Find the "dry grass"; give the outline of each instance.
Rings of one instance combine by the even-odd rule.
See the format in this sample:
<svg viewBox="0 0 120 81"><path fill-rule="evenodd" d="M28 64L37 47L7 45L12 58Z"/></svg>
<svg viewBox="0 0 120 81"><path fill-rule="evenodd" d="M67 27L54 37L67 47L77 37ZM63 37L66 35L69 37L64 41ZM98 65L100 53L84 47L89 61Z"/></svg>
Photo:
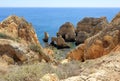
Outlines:
<svg viewBox="0 0 120 81"><path fill-rule="evenodd" d="M15 66L11 69L10 70L7 74L2 77L3 80L6 81L39 81L40 78L47 73L51 73L51 70L50 69L52 68L49 64L43 63L39 64L27 65L18 66Z"/></svg>
<svg viewBox="0 0 120 81"><path fill-rule="evenodd" d="M64 79L72 76L78 75L77 71L79 68L79 64L76 62L72 62L67 64L61 65L60 65L56 67L53 65L46 63L34 64L30 65L14 66L10 69L9 68L9 72L3 76L4 75L0 75L1 80L4 81L40 81L40 78L44 76L45 74L49 73L53 73L57 74L57 75L60 79Z"/></svg>

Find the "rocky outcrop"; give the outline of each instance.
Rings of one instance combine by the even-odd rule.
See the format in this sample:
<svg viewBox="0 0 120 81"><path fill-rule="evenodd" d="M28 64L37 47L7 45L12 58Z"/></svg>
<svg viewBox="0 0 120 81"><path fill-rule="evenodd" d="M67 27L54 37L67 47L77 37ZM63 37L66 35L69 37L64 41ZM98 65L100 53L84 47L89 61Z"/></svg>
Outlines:
<svg viewBox="0 0 120 81"><path fill-rule="evenodd" d="M118 44L119 46L120 40L120 28L119 23L117 23L116 27L112 21L113 25L110 24L101 31L95 35L86 39L84 43L84 45L85 45L83 49L84 51L84 53L79 52L79 56L76 57L81 57L81 55L85 57L82 57L85 59L80 58L82 59L79 59L80 60L94 59L110 53L113 49L115 49ZM81 50L77 49L74 49L73 51L68 53L67 57L68 59L68 56L73 59L76 60L78 60L77 58L74 58L75 55L77 55L76 52ZM117 19L118 14L116 17ZM80 47L80 46L81 45L77 46ZM117 21L119 18L118 16L118 18ZM72 58L71 56L72 54Z"/></svg>
<svg viewBox="0 0 120 81"><path fill-rule="evenodd" d="M120 71L120 52L116 52L118 51L114 52L113 52L108 55L106 55L100 58L91 60L87 60L87 61L80 64L79 73L77 76L73 76L63 80L59 80L62 81L114 81L118 80L119 81L120 79L119 75Z"/></svg>
<svg viewBox="0 0 120 81"><path fill-rule="evenodd" d="M0 57L1 57L10 64L19 63L26 63L34 61L41 61L43 59L47 62L51 62L53 61L52 57L48 56L44 51L38 40L37 36L31 24L29 23L23 18L15 16L9 16L9 17L5 19L5 20L0 23Z"/></svg>
<svg viewBox="0 0 120 81"><path fill-rule="evenodd" d="M79 22L78 22L76 30L76 34L77 33L80 31L84 31L88 33L93 35L94 34L98 31L103 30L101 29L105 27L102 25L106 25L108 23L106 17L97 18L87 17L85 18ZM95 31L94 29L95 27Z"/></svg>
<svg viewBox="0 0 120 81"><path fill-rule="evenodd" d="M86 45L82 44L80 45L73 50L68 53L66 59L71 60L79 60L84 61L84 46Z"/></svg>
<svg viewBox="0 0 120 81"><path fill-rule="evenodd" d="M39 42L36 34L32 26L32 24L27 22L24 18L15 16L15 15L11 16L10 16L1 22L0 31L0 33L3 33L15 39L17 39L24 40L26 43L31 44L31 43L35 44L39 44Z"/></svg>
<svg viewBox="0 0 120 81"><path fill-rule="evenodd" d="M46 32L44 32L44 36L43 40L44 42L48 42L49 38L49 34Z"/></svg>
<svg viewBox="0 0 120 81"><path fill-rule="evenodd" d="M61 26L57 34L57 35L61 35L65 40L66 41L70 41L68 42L75 41L76 34L75 33L75 29L72 23L68 22L67 22Z"/></svg>
<svg viewBox="0 0 120 81"><path fill-rule="evenodd" d="M21 44L13 41L12 40L4 39L0 39L0 56L5 60L7 60L7 63L10 58L12 62L13 59L13 62L11 63L18 62L23 62L27 60L27 58L26 54L28 53L28 49L27 46Z"/></svg>
<svg viewBox="0 0 120 81"><path fill-rule="evenodd" d="M112 26L116 26L120 25L120 11L112 20L110 24L114 25Z"/></svg>
<svg viewBox="0 0 120 81"><path fill-rule="evenodd" d="M79 31L77 35L75 44L78 45L84 43L85 41L89 36L86 32L82 31Z"/></svg>
<svg viewBox="0 0 120 81"><path fill-rule="evenodd" d="M76 30L77 37L76 38L76 44L79 45L79 44L84 42L85 39L92 36L96 34L100 31L107 26L108 23L106 17L96 18L89 17L91 18L87 17L85 18L79 22L78 22ZM86 35L87 33L87 37Z"/></svg>
<svg viewBox="0 0 120 81"><path fill-rule="evenodd" d="M70 48L70 47L61 36L57 37L52 37L51 40L51 45L52 45L58 48L58 49L65 48Z"/></svg>

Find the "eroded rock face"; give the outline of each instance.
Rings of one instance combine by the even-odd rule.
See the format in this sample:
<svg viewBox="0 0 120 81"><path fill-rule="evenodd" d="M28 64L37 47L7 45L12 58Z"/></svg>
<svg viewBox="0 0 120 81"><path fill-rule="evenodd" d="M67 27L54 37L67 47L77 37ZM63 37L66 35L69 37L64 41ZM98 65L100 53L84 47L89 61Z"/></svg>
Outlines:
<svg viewBox="0 0 120 81"><path fill-rule="evenodd" d="M119 30L113 27L109 28L111 27L109 27L105 29L96 35L87 39L85 43L86 47L85 48L85 59L92 59L97 58L110 53L115 47L118 43L119 45L120 40L119 42ZM96 39L97 41L99 38L99 43L96 43Z"/></svg>
<svg viewBox="0 0 120 81"><path fill-rule="evenodd" d="M84 43L86 39L87 39L89 35L85 32L83 31L79 31L77 35L75 44L78 45Z"/></svg>
<svg viewBox="0 0 120 81"><path fill-rule="evenodd" d="M5 39L0 39L0 56L2 56L4 58L10 58L14 60L16 62L21 61L19 62L23 62L27 60L27 56L26 55L28 51L28 50L27 46L20 44L11 40ZM6 55L6 56L5 57L5 55Z"/></svg>
<svg viewBox="0 0 120 81"><path fill-rule="evenodd" d="M0 33L3 33L15 39L19 39L18 38L25 40L25 42L30 43L31 45L31 43L35 44L39 44L39 42L36 34L30 22L29 24L24 18L15 16L9 16L9 17L5 19L5 20L1 22L0 31Z"/></svg>
<svg viewBox="0 0 120 81"><path fill-rule="evenodd" d="M61 35L65 40L66 41L71 41L69 42L74 41L75 41L76 34L75 33L75 29L72 23L68 22L67 22L61 26L58 33L57 34L57 35Z"/></svg>
<svg viewBox="0 0 120 81"><path fill-rule="evenodd" d="M43 59L47 62L51 62L54 60L46 54L43 49L39 42L36 34L31 24L29 23L23 18L15 16L9 16L9 17L5 19L5 20L0 23L0 57L4 58L4 59L8 62L10 61L10 64L17 63L27 63L35 61L41 61ZM5 59L9 59L10 60L7 60ZM13 59L13 63L12 61Z"/></svg>
<svg viewBox="0 0 120 81"><path fill-rule="evenodd" d="M114 26L119 26L120 24L120 12L112 19L111 24Z"/></svg>
<svg viewBox="0 0 120 81"><path fill-rule="evenodd" d="M57 37L52 37L51 40L51 45L52 45L58 48L58 49L63 48L71 48L69 46L61 36Z"/></svg>
<svg viewBox="0 0 120 81"><path fill-rule="evenodd" d="M79 45L80 43L84 43L82 42L87 38L92 36L96 34L100 31L107 26L108 23L106 17L96 18L91 18L93 17L88 18L90 17L86 18L88 17L85 18L79 22L78 22L76 30L77 37L76 38L76 44ZM87 33L87 37L86 34L85 33Z"/></svg>
<svg viewBox="0 0 120 81"><path fill-rule="evenodd" d="M86 51L84 55L84 58L87 59L93 59L103 56L104 49L103 44L101 40L95 40L95 41Z"/></svg>
<svg viewBox="0 0 120 81"><path fill-rule="evenodd" d="M73 76L63 80L59 80L62 81L113 81L117 80L119 81L120 79L119 75L120 71L119 73L120 69L120 52L113 52L109 55L107 55L97 59L89 60L80 64L80 74L76 75L78 76ZM119 48L120 50L120 47Z"/></svg>
<svg viewBox="0 0 120 81"><path fill-rule="evenodd" d="M84 61L83 57L84 59L84 46L86 45L82 44L80 45L73 50L68 53L66 59L73 60L79 60Z"/></svg>
<svg viewBox="0 0 120 81"><path fill-rule="evenodd" d="M80 31L84 31L88 33L93 35L95 32L96 31L98 31L102 30L102 25L106 24L107 22L108 24L106 17L97 18L87 17L85 18L79 22L78 22L76 30L76 34L77 33ZM94 29L95 27L95 30Z"/></svg>
<svg viewBox="0 0 120 81"><path fill-rule="evenodd" d="M119 44L120 40L119 41L120 33L120 27L114 27L110 25L110 27L107 27L105 28L97 34L93 36L88 38L87 40L86 38L84 45L85 45L83 49L84 51L84 53L78 52L80 53L79 56L80 57L81 57L81 53L82 55L83 53L84 59L81 58L80 60L94 59L110 53L116 46L117 45ZM76 55L76 51L79 51L79 49L76 50L75 48L72 52L74 52L71 54L75 54L71 57L73 58L73 56ZM75 58L73 59L77 60L77 58ZM79 44L78 48L80 46Z"/></svg>

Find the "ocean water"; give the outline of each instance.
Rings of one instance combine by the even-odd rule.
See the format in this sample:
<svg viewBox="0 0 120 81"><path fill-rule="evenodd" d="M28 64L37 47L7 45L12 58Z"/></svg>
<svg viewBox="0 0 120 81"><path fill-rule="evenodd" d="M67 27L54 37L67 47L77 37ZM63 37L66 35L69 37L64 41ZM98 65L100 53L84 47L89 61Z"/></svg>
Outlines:
<svg viewBox="0 0 120 81"><path fill-rule="evenodd" d="M24 17L27 21L32 23L38 36L39 40L42 45L43 46L44 46L44 42L42 40L44 36L44 32L48 32L50 36L50 37L55 36L56 36L56 32L58 32L60 26L66 22L70 22L74 24L75 28L77 23L78 22L85 17L97 17L97 18L102 16L106 16L109 22L110 22L115 15L119 12L120 12L120 8L0 8L0 22L4 19L10 15L15 15L19 16Z"/></svg>

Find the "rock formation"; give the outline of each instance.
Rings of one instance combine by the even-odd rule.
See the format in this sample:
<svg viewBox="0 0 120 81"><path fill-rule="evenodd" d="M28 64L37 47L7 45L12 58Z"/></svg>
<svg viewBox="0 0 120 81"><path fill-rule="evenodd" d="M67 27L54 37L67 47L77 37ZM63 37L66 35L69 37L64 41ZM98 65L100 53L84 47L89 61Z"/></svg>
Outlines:
<svg viewBox="0 0 120 81"><path fill-rule="evenodd" d="M84 42L85 39L92 36L96 34L100 31L107 26L108 23L106 17L96 18L91 18L93 17L88 18L90 17L86 18L88 17L85 18L79 22L78 22L76 30L77 37L76 38L76 44L79 45L79 44Z"/></svg>
<svg viewBox="0 0 120 81"><path fill-rule="evenodd" d="M117 45L120 43L120 38L119 40L120 36L120 27L118 22L116 26L115 23L116 25L116 21L114 24L113 20L115 21L119 20L119 16L117 15L112 21L111 23L114 25L108 24L110 25L105 25L108 27L103 28L103 30L93 36L90 37L85 40L84 45L85 45L83 49L85 51L81 53L82 52L79 52L79 56L76 57L79 57L84 56L83 58L79 59L80 60L94 59L110 53L116 46ZM68 59L68 56L73 59L76 60L78 60L78 59L79 58L74 58L74 56L78 54L75 53L81 50L78 49L74 49L73 51L68 53L67 57ZM77 46L79 47L82 45Z"/></svg>
<svg viewBox="0 0 120 81"><path fill-rule="evenodd" d="M52 37L51 40L51 45L52 45L58 48L58 49L63 48L70 48L70 47L61 36L57 37Z"/></svg>
<svg viewBox="0 0 120 81"><path fill-rule="evenodd" d="M39 44L39 42L36 34L33 28L31 23L29 23L23 18L15 16L9 16L9 17L2 21L1 24L0 29L0 33L3 33L15 39L21 39L25 41L27 43L31 44L31 43L35 44Z"/></svg>
<svg viewBox="0 0 120 81"><path fill-rule="evenodd" d="M29 62L33 60L35 60L39 61L43 59L48 62L51 60L52 61L53 59L46 54L44 52L42 47L39 42L36 34L31 24L29 23L23 18L15 16L9 16L9 17L5 19L5 20L0 23L0 57L1 57L5 60L9 62L9 60L11 64L16 62L18 63Z"/></svg>
<svg viewBox="0 0 120 81"><path fill-rule="evenodd" d="M68 53L66 59L73 60L79 60L84 61L83 57L84 59L84 46L86 45L82 44L80 45L73 50Z"/></svg>
<svg viewBox="0 0 120 81"><path fill-rule="evenodd" d="M61 26L58 33L57 34L57 35L61 35L65 40L66 41L70 41L68 42L75 41L76 34L75 33L75 29L72 23L68 22L67 22Z"/></svg>
<svg viewBox="0 0 120 81"><path fill-rule="evenodd" d="M120 25L120 11L112 20L110 24L112 24L112 25L116 26Z"/></svg>
<svg viewBox="0 0 120 81"><path fill-rule="evenodd" d="M119 81L120 79L119 75L120 71L119 73L120 69L120 52L114 52L108 55L106 55L100 58L86 61L87 62L82 62L80 65L80 67L78 71L79 71L79 74L68 78L63 80L59 80L62 81L115 81L115 80Z"/></svg>
<svg viewBox="0 0 120 81"><path fill-rule="evenodd" d="M44 36L43 40L44 42L48 42L49 36L50 35L46 32L44 32Z"/></svg>
<svg viewBox="0 0 120 81"><path fill-rule="evenodd" d="M77 35L75 44L78 45L84 43L85 41L89 36L86 32L82 31L79 31Z"/></svg>
<svg viewBox="0 0 120 81"><path fill-rule="evenodd" d="M102 25L106 25L108 23L106 17L97 18L87 17L85 18L79 22L78 22L76 30L76 34L77 33L80 31L84 31L92 35L96 33L98 31L103 30L101 29L105 27ZM95 27L95 31L94 29Z"/></svg>

